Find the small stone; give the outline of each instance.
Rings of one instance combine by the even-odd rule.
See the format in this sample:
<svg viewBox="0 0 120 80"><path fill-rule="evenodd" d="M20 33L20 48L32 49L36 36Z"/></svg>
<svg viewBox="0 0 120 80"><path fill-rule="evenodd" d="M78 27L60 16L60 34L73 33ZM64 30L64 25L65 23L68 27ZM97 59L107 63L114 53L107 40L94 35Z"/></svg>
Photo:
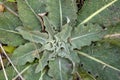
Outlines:
<svg viewBox="0 0 120 80"><path fill-rule="evenodd" d="M4 8L3 4L0 4L0 12L3 12L5 8Z"/></svg>

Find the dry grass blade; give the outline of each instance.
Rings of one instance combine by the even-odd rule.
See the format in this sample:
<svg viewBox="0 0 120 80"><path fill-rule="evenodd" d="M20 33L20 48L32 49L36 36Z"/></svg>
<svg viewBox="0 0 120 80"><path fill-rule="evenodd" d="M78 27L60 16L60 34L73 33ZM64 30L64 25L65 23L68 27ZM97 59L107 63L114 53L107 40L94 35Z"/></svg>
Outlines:
<svg viewBox="0 0 120 80"><path fill-rule="evenodd" d="M4 74L6 80L8 80L8 79L4 66L3 61L0 53L0 61Z"/></svg>
<svg viewBox="0 0 120 80"><path fill-rule="evenodd" d="M116 33L114 34L110 34L105 36L104 38L118 38L119 40L120 36L120 33Z"/></svg>
<svg viewBox="0 0 120 80"><path fill-rule="evenodd" d="M12 62L10 58L8 56L1 44L0 43L0 47L2 51L6 57L13 67L14 69L20 77L22 80L24 80L24 79L19 72Z"/></svg>
<svg viewBox="0 0 120 80"><path fill-rule="evenodd" d="M28 66L19 73L21 75L22 74L31 67L31 66L32 65ZM18 76L19 77L20 76L19 75L15 76L12 80L16 80Z"/></svg>
<svg viewBox="0 0 120 80"><path fill-rule="evenodd" d="M41 75L39 79L39 80L43 80L43 77L46 71L47 70L43 70L42 72L41 70Z"/></svg>
<svg viewBox="0 0 120 80"><path fill-rule="evenodd" d="M113 4L117 1L119 0L113 0L113 1L104 6L95 12L84 20L79 24L83 24L87 22L93 18L95 16L107 8Z"/></svg>
<svg viewBox="0 0 120 80"><path fill-rule="evenodd" d="M18 14L11 9L2 2L0 2L0 12L2 12L6 9L11 13L16 16L19 17Z"/></svg>
<svg viewBox="0 0 120 80"><path fill-rule="evenodd" d="M98 59L87 54L79 51L78 50L74 50L78 52L77 53L83 56L95 61L102 64L106 67L108 67L119 72L120 72L120 69L117 68L106 63L105 62Z"/></svg>

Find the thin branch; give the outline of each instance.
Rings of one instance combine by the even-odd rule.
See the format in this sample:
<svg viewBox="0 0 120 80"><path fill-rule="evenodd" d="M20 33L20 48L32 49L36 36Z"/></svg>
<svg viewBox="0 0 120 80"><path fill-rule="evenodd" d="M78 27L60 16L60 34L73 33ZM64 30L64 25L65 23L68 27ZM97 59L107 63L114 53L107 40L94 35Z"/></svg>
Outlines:
<svg viewBox="0 0 120 80"><path fill-rule="evenodd" d="M30 5L27 0L25 0L25 1L27 5L36 17L40 22L41 23L42 21L42 20L35 12ZM44 27L43 25L42 28ZM41 25L42 25L43 24L41 24Z"/></svg>
<svg viewBox="0 0 120 80"><path fill-rule="evenodd" d="M0 2L0 4L3 4L6 9L14 15L18 17L19 17L18 14L11 9L2 2Z"/></svg>
<svg viewBox="0 0 120 80"><path fill-rule="evenodd" d="M63 21L62 18L63 14L62 16L62 8L61 1L59 0L59 4L60 14L60 31L63 23L61 22Z"/></svg>
<svg viewBox="0 0 120 80"><path fill-rule="evenodd" d="M8 79L4 66L3 61L0 53L0 61L4 74L6 80L8 80Z"/></svg>
<svg viewBox="0 0 120 80"><path fill-rule="evenodd" d="M59 58L59 70L60 74L58 75L60 75L60 79L63 80L62 75L62 71L61 66L62 68L61 64L61 60Z"/></svg>
<svg viewBox="0 0 120 80"><path fill-rule="evenodd" d="M41 75L39 79L39 80L43 80L43 75L45 74L46 70L42 70L44 71L41 71Z"/></svg>
<svg viewBox="0 0 120 80"><path fill-rule="evenodd" d="M90 20L98 14L113 4L117 1L119 0L113 0L113 1L104 6L95 12L84 20L79 24L81 25L89 21Z"/></svg>
<svg viewBox="0 0 120 80"><path fill-rule="evenodd" d="M31 67L31 66L32 65L28 66L19 73L21 75L22 74ZM19 75L15 76L12 80L16 80L17 76L18 77L20 76Z"/></svg>
<svg viewBox="0 0 120 80"><path fill-rule="evenodd" d="M22 80L24 80L24 79L20 74L19 72L10 59L4 49L0 43L0 47L2 51L7 58L9 62L10 62L14 69L20 77Z"/></svg>
<svg viewBox="0 0 120 80"><path fill-rule="evenodd" d="M11 9L5 5L4 5L7 10L14 15L18 17L19 17L19 15Z"/></svg>

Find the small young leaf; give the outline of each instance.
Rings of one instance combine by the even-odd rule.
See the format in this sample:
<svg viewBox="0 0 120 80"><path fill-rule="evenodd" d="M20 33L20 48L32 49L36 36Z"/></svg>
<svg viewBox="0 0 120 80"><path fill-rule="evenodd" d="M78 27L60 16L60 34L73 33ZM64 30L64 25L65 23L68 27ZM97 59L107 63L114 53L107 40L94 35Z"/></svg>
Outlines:
<svg viewBox="0 0 120 80"><path fill-rule="evenodd" d="M52 25L47 17L43 17L45 27L49 35L49 40L51 38L52 40L55 32L53 29L53 25Z"/></svg>
<svg viewBox="0 0 120 80"><path fill-rule="evenodd" d="M69 37L71 36L71 33L72 27L68 25L70 24L64 24L66 25L62 26L62 28L61 32L57 32L59 33L54 36L56 36L61 40L67 42Z"/></svg>
<svg viewBox="0 0 120 80"><path fill-rule="evenodd" d="M43 69L44 69L47 64L48 66L49 56L50 53L49 52L45 51L43 54L41 59L39 59L39 64L38 64L36 69L35 72L37 73L41 71L43 71Z"/></svg>

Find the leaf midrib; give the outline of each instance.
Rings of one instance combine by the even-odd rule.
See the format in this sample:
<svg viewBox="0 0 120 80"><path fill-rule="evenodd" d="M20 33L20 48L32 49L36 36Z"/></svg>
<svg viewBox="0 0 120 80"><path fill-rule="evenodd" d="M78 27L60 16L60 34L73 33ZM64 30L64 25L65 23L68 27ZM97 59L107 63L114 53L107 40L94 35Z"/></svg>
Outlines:
<svg viewBox="0 0 120 80"><path fill-rule="evenodd" d="M102 31L97 31L99 32L90 33L83 35L82 35L75 37L71 38L71 41L77 40L77 39L81 38L92 35L100 33Z"/></svg>

